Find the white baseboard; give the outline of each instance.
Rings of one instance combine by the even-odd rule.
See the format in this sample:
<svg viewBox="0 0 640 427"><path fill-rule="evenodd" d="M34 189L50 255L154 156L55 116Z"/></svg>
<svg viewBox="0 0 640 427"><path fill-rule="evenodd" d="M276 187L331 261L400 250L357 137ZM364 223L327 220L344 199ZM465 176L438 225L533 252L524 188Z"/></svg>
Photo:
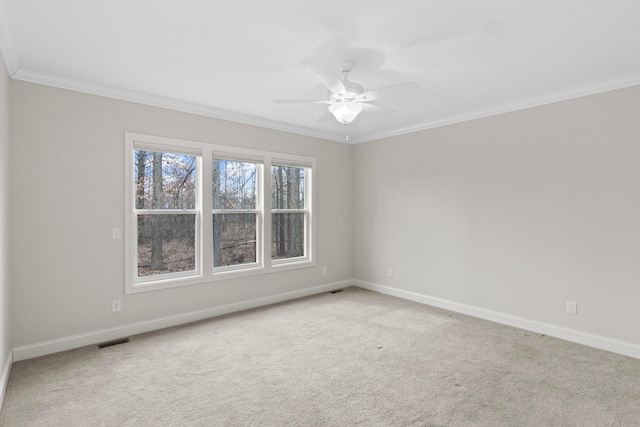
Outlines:
<svg viewBox="0 0 640 427"><path fill-rule="evenodd" d="M18 361L46 355L121 338L214 317L240 311L290 300L352 286L353 282L349 280L332 283L238 302L214 307L208 309L186 313L104 329L18 347L13 348L13 360Z"/></svg>
<svg viewBox="0 0 640 427"><path fill-rule="evenodd" d="M202 310L109 328L13 348L13 354L8 356L0 380L0 406L12 363L23 360L125 337L188 323L213 317L330 291L351 286L356 286L373 291L456 312L585 345L635 358L640 360L640 345L624 341L507 314L387 286L359 280L347 280L254 299L247 300Z"/></svg>
<svg viewBox="0 0 640 427"><path fill-rule="evenodd" d="M12 354L10 351L6 356L6 361L1 373L0 380L0 410L2 407L5 393L8 382L12 364L13 360L12 359Z"/></svg>
<svg viewBox="0 0 640 427"><path fill-rule="evenodd" d="M351 281L355 286L381 293L445 309L483 319L558 338L608 351L635 358L640 360L640 345L633 343L593 334L556 325L515 316L478 307L416 293L404 290L359 280Z"/></svg>

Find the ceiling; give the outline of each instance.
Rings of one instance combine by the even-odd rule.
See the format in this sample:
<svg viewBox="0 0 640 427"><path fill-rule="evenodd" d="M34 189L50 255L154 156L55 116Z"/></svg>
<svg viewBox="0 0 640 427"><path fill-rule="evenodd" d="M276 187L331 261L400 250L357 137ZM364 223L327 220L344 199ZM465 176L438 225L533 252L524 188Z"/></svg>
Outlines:
<svg viewBox="0 0 640 427"><path fill-rule="evenodd" d="M484 0L345 0L341 1L263 0L0 0L0 45L11 77L28 81L338 141L362 142L594 93L640 84L640 0ZM415 96L385 104L397 112L365 111L346 127L335 120L324 104L282 105L271 102L275 99L327 99L327 91L318 78L317 71L339 71L344 60L355 64L348 78L363 85L365 90L413 80L420 86Z"/></svg>

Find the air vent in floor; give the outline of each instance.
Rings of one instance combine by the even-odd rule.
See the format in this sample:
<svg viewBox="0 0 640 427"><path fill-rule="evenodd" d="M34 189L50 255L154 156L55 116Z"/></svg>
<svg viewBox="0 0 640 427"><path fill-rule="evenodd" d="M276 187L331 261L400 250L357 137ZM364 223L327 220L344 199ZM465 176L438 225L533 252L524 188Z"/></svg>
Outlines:
<svg viewBox="0 0 640 427"><path fill-rule="evenodd" d="M120 338L122 339L118 339L98 344L98 348L102 349L103 348L126 343L130 342L129 338Z"/></svg>

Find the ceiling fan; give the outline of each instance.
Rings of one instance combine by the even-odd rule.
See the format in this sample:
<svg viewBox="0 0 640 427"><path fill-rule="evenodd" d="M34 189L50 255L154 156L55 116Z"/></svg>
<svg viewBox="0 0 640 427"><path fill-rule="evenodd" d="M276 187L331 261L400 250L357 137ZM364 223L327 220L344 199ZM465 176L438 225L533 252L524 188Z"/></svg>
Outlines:
<svg viewBox="0 0 640 427"><path fill-rule="evenodd" d="M286 104L329 104L328 109L338 122L346 126L352 122L366 108L381 108L393 112L394 110L377 104L378 99L390 102L410 96L417 92L418 86L416 82L407 82L395 84L368 91L365 91L362 85L348 80L348 74L353 68L353 62L344 62L341 68L342 78L332 72L323 71L317 73L321 81L329 92L329 98L324 100L274 100L273 103Z"/></svg>

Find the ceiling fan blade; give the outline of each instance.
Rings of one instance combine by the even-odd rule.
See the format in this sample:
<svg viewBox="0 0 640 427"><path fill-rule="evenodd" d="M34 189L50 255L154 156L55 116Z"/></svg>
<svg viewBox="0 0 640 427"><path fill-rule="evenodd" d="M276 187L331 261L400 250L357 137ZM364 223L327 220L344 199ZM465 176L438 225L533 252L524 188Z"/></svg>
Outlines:
<svg viewBox="0 0 640 427"><path fill-rule="evenodd" d="M281 104L330 104L331 102L332 101L326 100L297 100L291 99L289 100L285 99L283 100L273 100L274 103Z"/></svg>
<svg viewBox="0 0 640 427"><path fill-rule="evenodd" d="M318 75L321 81L330 92L336 94L345 94L347 91L345 86L343 82L335 73L329 72L317 72Z"/></svg>
<svg viewBox="0 0 640 427"><path fill-rule="evenodd" d="M365 111L370 112L378 114L382 114L397 113L397 111L388 107L380 105L373 103L368 103L364 102L360 104L362 104L364 112Z"/></svg>
<svg viewBox="0 0 640 427"><path fill-rule="evenodd" d="M420 86L415 82L405 82L383 87L362 93L355 98L355 102L368 102L377 100L383 98L388 102L398 99L401 99L409 97L415 94Z"/></svg>
<svg viewBox="0 0 640 427"><path fill-rule="evenodd" d="M499 21L495 19L489 19L483 22L477 22L470 24L460 24L447 28L432 32L421 37L416 38L404 44L401 48L410 48L430 43L447 41L463 37L478 35L485 35L496 38L500 38L504 36L504 25Z"/></svg>

